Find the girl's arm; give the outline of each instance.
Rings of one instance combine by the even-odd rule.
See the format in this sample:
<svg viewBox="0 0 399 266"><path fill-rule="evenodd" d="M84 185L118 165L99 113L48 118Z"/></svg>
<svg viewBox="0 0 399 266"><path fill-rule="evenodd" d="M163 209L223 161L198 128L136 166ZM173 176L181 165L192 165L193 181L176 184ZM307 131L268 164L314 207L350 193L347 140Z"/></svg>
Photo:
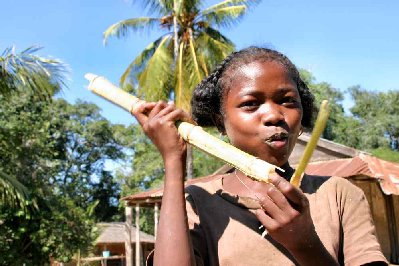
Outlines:
<svg viewBox="0 0 399 266"><path fill-rule="evenodd" d="M301 191L292 185L283 178L274 174L269 179L273 185L269 187L265 196L260 201L262 208L256 212L257 217L264 226L272 238L284 246L296 260L299 265L338 265L338 262L332 257L324 246L317 234L314 227L310 212L308 199Z"/></svg>
<svg viewBox="0 0 399 266"><path fill-rule="evenodd" d="M143 103L133 111L133 115L137 118L144 131L156 146L162 155L165 166L165 175L164 188L158 233L155 246L154 265L195 265L193 248L190 239L185 205L184 184L184 180L186 153L186 144L178 134L175 124L176 120L185 121L190 121L189 115L180 109L176 109L174 105L163 102L157 103Z"/></svg>

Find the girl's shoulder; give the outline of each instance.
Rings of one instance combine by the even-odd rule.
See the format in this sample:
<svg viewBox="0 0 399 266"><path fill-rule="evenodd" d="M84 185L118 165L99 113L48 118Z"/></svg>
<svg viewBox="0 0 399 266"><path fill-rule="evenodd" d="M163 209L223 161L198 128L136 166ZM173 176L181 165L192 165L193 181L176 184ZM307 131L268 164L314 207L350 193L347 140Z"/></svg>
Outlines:
<svg viewBox="0 0 399 266"><path fill-rule="evenodd" d="M301 188L304 193L311 194L317 193L328 194L334 194L336 198L343 197L350 195L354 196L356 195L359 197L364 197L364 192L358 187L352 183L347 179L341 177L335 176L324 176L308 175L304 175L304 177L301 184Z"/></svg>
<svg viewBox="0 0 399 266"><path fill-rule="evenodd" d="M186 182L185 192L188 194L193 194L197 193L201 191L205 191L210 194L215 194L218 190L222 189L222 179L224 175L210 175L208 176L207 176L196 178Z"/></svg>

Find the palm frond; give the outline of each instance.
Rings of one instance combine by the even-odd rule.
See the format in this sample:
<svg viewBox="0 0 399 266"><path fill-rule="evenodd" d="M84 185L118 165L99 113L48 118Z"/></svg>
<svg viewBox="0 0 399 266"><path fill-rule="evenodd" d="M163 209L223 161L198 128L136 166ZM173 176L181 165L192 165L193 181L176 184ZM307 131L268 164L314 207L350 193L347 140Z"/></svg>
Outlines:
<svg viewBox="0 0 399 266"><path fill-rule="evenodd" d="M167 12L173 9L173 1L169 0L138 0L140 1L133 0L133 3L138 2L139 2L144 9L147 9L148 13L153 14L160 14L164 15L168 13Z"/></svg>
<svg viewBox="0 0 399 266"><path fill-rule="evenodd" d="M184 57L183 52L184 44L182 41L179 46L179 51L177 63L177 77L176 81L177 83L175 91L175 102L178 107L182 108L182 104L184 101L183 97L184 85L183 81L184 82L183 63L183 59Z"/></svg>
<svg viewBox="0 0 399 266"><path fill-rule="evenodd" d="M201 13L204 14L210 13L221 8L238 5L244 5L248 7L251 7L261 2L261 0L225 0L221 2L211 6L203 10Z"/></svg>
<svg viewBox="0 0 399 266"><path fill-rule="evenodd" d="M240 20L245 14L247 10L247 6L245 5L237 5L233 6L221 7L213 10L207 13L203 13L200 17L200 19L205 21L211 25L215 25L221 27L229 27L238 23Z"/></svg>
<svg viewBox="0 0 399 266"><path fill-rule="evenodd" d="M189 42L191 54L192 61L194 66L195 72L197 79L196 83L198 83L202 80L202 76L199 70L199 67L197 58L197 54L194 47L193 39L191 37L189 41Z"/></svg>
<svg viewBox="0 0 399 266"><path fill-rule="evenodd" d="M203 60L202 59L194 42L190 42L186 44L181 43L180 47L178 65L178 82L176 87L178 88L175 97L176 105L188 112L190 111L190 103L192 92L195 87L202 79L205 75L206 71L206 66L205 68L199 64L199 60Z"/></svg>
<svg viewBox="0 0 399 266"><path fill-rule="evenodd" d="M68 67L59 60L46 58L35 55L33 54L42 48L33 46L26 49L20 53L16 53L14 47L5 49L0 58L0 93L6 95L16 90L21 89L30 91L40 97L48 98L65 86L65 77L68 72Z"/></svg>
<svg viewBox="0 0 399 266"><path fill-rule="evenodd" d="M207 28L197 36L196 40L196 44L199 55L200 53L203 57L205 62L207 62L208 69L212 69L234 50L235 48L234 44L228 38L224 36L218 31L212 28Z"/></svg>
<svg viewBox="0 0 399 266"><path fill-rule="evenodd" d="M106 30L103 34L103 41L104 45L106 45L109 38L109 37L114 36L118 38L125 37L129 36L128 35L129 31L135 32L139 32L150 31L152 28L160 23L160 19L158 18L145 17L142 17L138 18L134 18L120 21L112 25L108 28Z"/></svg>
<svg viewBox="0 0 399 266"><path fill-rule="evenodd" d="M181 14L183 5L181 4L183 4L183 0L173 0L173 11L175 14L175 15L179 16Z"/></svg>
<svg viewBox="0 0 399 266"><path fill-rule="evenodd" d="M199 13L201 7L203 3L202 2L204 1L198 0L176 0L181 2L181 13L185 13L188 14L190 13L195 14Z"/></svg>
<svg viewBox="0 0 399 266"><path fill-rule="evenodd" d="M128 78L133 74L131 73L135 73L136 75L132 77L133 81L136 81L137 77L136 78L138 72L139 74L144 69L146 65L148 60L152 57L162 40L163 40L164 36L163 36L148 45L134 60L127 68L124 72L120 79L120 86L123 88L126 83L128 82Z"/></svg>
<svg viewBox="0 0 399 266"><path fill-rule="evenodd" d="M169 91L171 90L171 82L173 79L173 52L168 48L168 44L172 39L172 37L166 34L161 41L151 57L147 61L145 68L137 75L138 79L139 91L140 96L144 96L145 99L151 101L162 99L167 99L169 95Z"/></svg>
<svg viewBox="0 0 399 266"><path fill-rule="evenodd" d="M26 203L28 198L28 191L26 187L16 179L0 171L0 205L7 205L13 207L18 207L22 208L26 207Z"/></svg>

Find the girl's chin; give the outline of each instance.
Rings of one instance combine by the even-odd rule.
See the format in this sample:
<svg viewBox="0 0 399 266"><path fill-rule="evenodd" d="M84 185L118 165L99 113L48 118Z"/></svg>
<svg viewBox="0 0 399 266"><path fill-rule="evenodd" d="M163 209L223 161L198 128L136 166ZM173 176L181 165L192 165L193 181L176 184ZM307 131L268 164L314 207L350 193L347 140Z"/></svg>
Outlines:
<svg viewBox="0 0 399 266"><path fill-rule="evenodd" d="M278 167L283 168L287 165L288 165L288 155L282 155L277 156L272 156L265 158L260 158L263 160Z"/></svg>

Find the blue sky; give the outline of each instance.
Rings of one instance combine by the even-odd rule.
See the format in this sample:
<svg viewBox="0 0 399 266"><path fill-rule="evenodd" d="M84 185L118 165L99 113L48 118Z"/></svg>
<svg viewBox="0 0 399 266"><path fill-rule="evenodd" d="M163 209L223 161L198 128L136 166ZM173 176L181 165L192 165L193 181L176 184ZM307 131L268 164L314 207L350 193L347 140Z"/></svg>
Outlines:
<svg viewBox="0 0 399 266"><path fill-rule="evenodd" d="M238 49L251 45L266 45L284 53L299 67L307 69L312 72L318 81L325 81L342 90L359 83L364 89L381 91L399 90L399 20L399 0L342 0L328 1L264 0L255 8L235 27L221 31L235 43ZM0 51L14 44L18 52L32 45L45 47L37 54L57 58L68 64L71 69L69 87L60 96L73 103L78 98L95 103L103 109L103 115L112 122L128 124L134 120L125 112L92 94L84 88L87 84L83 74L90 72L104 76L117 85L120 76L128 65L143 48L160 34L156 31L151 34L132 34L126 39L111 38L107 46L103 46L102 33L110 25L120 20L146 15L139 5L126 0L45 0L39 1L17 0L11 1L1 0L2 14L0 18ZM213 0L205 3L204 7L219 1ZM350 102L347 98L345 105L350 107Z"/></svg>

